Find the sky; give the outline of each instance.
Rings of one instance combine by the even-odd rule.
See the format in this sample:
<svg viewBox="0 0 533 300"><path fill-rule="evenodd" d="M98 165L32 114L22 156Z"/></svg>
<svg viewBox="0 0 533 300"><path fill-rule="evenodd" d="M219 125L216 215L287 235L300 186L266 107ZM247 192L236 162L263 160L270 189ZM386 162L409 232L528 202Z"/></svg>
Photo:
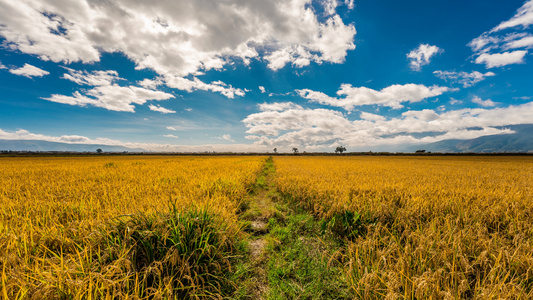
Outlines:
<svg viewBox="0 0 533 300"><path fill-rule="evenodd" d="M152 0L0 0L0 139L19 140L39 140L68 143L118 145L157 151L272 151L289 152L296 146L300 151L332 151L338 146L345 146L348 151L372 151L453 139L470 139L488 135L513 133L510 125L533 124L533 0L405 0Z"/></svg>

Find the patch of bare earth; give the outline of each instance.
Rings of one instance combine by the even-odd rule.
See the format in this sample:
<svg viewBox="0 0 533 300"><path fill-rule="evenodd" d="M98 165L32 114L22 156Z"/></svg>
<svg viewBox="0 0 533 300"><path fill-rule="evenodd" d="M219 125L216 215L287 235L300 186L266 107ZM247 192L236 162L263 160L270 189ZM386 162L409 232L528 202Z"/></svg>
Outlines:
<svg viewBox="0 0 533 300"><path fill-rule="evenodd" d="M268 229L267 222L272 216L274 209L274 205L269 195L269 188L271 185L270 173L266 177L267 184L265 188L258 189L252 199L250 209L254 212L251 218L247 218L250 222L249 231L253 235L249 244L250 250L250 262L255 274L254 279L253 295L255 299L261 300L264 299L268 291L268 281L266 271L266 261L268 261L267 257L265 257L265 247L267 244L266 236L268 233Z"/></svg>

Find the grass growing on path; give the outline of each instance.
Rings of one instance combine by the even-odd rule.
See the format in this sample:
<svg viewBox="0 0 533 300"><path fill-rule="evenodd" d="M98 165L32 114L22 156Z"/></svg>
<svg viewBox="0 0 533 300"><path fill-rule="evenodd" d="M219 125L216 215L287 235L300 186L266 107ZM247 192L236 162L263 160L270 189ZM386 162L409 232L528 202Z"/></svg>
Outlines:
<svg viewBox="0 0 533 300"><path fill-rule="evenodd" d="M268 158L253 190L253 196L248 203L248 209L241 214L241 219L245 221L250 234L248 260L243 262L236 276L240 276L241 288L235 295L235 299L351 299L352 295L348 291L347 282L342 273L342 267L336 257L335 251L339 248L338 240L321 229L321 222L302 210L296 211L281 198L274 183L275 169L272 158Z"/></svg>
<svg viewBox="0 0 533 300"><path fill-rule="evenodd" d="M268 226L270 232L266 249L268 257L267 267L269 287L269 291L266 299L352 299L346 279L342 272L342 262L336 258L341 256L336 251L340 246L333 236L321 231L321 223L306 212L300 211L295 211L283 204L278 204L277 207L284 212L285 219L270 218Z"/></svg>

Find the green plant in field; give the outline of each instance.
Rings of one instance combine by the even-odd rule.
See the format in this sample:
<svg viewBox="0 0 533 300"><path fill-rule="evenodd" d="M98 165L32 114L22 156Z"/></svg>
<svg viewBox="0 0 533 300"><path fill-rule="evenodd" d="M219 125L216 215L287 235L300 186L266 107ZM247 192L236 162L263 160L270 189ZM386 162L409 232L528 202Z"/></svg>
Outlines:
<svg viewBox="0 0 533 300"><path fill-rule="evenodd" d="M104 233L103 246L107 249L99 261L105 265L113 265L117 260L126 259L131 263L131 271L139 275L134 278L130 277L130 284L136 286L142 297L151 295L151 291L165 291L165 295L182 299L194 298L202 294L216 295L232 289L232 284L227 279L226 272L231 270L232 265L230 259L235 251L236 240L228 226L214 215L205 210L192 209L179 212L175 207L167 214L145 215L141 214L120 218L107 227Z"/></svg>
<svg viewBox="0 0 533 300"><path fill-rule="evenodd" d="M321 228L323 232L329 230L341 238L345 238L349 240L353 240L364 233L365 228L360 214L356 212L348 211L336 213L329 219L324 219L321 223Z"/></svg>

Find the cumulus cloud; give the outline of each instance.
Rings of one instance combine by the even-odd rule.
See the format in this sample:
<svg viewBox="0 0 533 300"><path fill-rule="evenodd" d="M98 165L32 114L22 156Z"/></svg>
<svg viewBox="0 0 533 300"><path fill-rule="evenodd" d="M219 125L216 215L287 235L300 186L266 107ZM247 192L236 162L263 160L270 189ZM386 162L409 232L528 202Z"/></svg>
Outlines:
<svg viewBox="0 0 533 300"><path fill-rule="evenodd" d="M407 57L410 61L410 66L412 70L416 71L420 71L422 66L430 64L430 59L437 54L443 52L443 50L433 45L426 44L422 44L418 47L407 54Z"/></svg>
<svg viewBox="0 0 533 300"><path fill-rule="evenodd" d="M493 107L497 105L497 103L492 101L491 99L486 100L482 100L480 97L476 96L474 96L472 100L472 102L480 105L484 107Z"/></svg>
<svg viewBox="0 0 533 300"><path fill-rule="evenodd" d="M175 113L177 112L173 110L172 110L162 107L159 105L151 105L153 104L149 105L149 109L153 111L159 112L164 114Z"/></svg>
<svg viewBox="0 0 533 300"><path fill-rule="evenodd" d="M93 71L95 72L80 71L67 68L68 73L64 74L63 78L74 82L81 85L88 85L94 87L83 92L77 91L71 96L54 94L47 98L42 99L54 102L72 105L83 106L90 105L116 111L135 112L133 103L141 105L150 100L166 100L175 97L171 94L136 86L120 86L115 82L122 80L116 71Z"/></svg>
<svg viewBox="0 0 533 300"><path fill-rule="evenodd" d="M259 86L259 91L260 89L261 93L266 93L266 90L263 86Z"/></svg>
<svg viewBox="0 0 533 300"><path fill-rule="evenodd" d="M439 78L447 81L451 81L453 83L457 83L462 84L465 88L473 86L489 77L495 76L496 74L492 72L481 73L477 71L474 71L470 73L466 72L445 71L437 70L432 73Z"/></svg>
<svg viewBox="0 0 533 300"><path fill-rule="evenodd" d="M49 72L41 69L32 65L26 63L23 67L9 70L9 72L16 75L23 76L28 78L37 77L42 77L49 74Z"/></svg>
<svg viewBox="0 0 533 300"><path fill-rule="evenodd" d="M373 121L382 121L386 120L386 118L380 115L376 114L374 114L366 112L362 112L360 113L360 117L362 120Z"/></svg>
<svg viewBox="0 0 533 300"><path fill-rule="evenodd" d="M478 64L485 64L487 68L501 67L506 65L524 63L524 58L528 51L522 50L518 50L516 51L510 52L496 53L492 54L484 53L478 56L474 61Z"/></svg>
<svg viewBox="0 0 533 300"><path fill-rule="evenodd" d="M421 101L425 99L441 95L446 92L456 90L447 87L433 86L429 87L418 84L392 85L379 91L364 87L354 87L349 84L343 84L337 94L339 96L345 96L342 98L337 98L331 97L321 92L313 91L308 89L296 90L300 96L313 102L317 102L326 105L345 108L345 110L352 111L356 106L369 105L375 105L386 106L396 109L404 107L401 103L408 102L412 103Z"/></svg>
<svg viewBox="0 0 533 300"><path fill-rule="evenodd" d="M7 69L6 65L5 67L0 61L0 70L3 69Z"/></svg>
<svg viewBox="0 0 533 300"><path fill-rule="evenodd" d="M5 45L10 49L37 56L43 60L68 63L75 62L89 63L99 61L102 52L121 52L136 64L137 69L151 69L163 76L178 76L199 75L208 70L220 70L234 60L240 60L247 64L253 59L266 60L272 69L278 69L289 63L298 68L313 61L319 63L325 62L338 63L343 62L347 52L355 48L353 42L356 32L353 25L345 23L335 11L336 0L325 0L320 2L329 14L324 18L319 18L311 5L311 0L264 0L244 1L237 0L219 1L152 1L148 2L123 0L94 2L85 0L59 1L21 0L17 1L0 0L0 34L5 40ZM346 5L353 7L353 1L347 1Z"/></svg>
<svg viewBox="0 0 533 300"><path fill-rule="evenodd" d="M353 147L362 147L378 145L414 143L428 143L448 139L469 139L487 135L506 133L513 133L507 129L499 129L494 127L531 123L531 115L533 111L533 102L521 105L502 108L487 109L483 108L454 110L442 112L427 109L419 111L406 111L398 117L390 118L364 112L360 113L360 120L350 120L343 114L337 111L325 109L289 109L282 111L265 111L249 115L242 121L248 129L248 139L254 140L255 144L267 147L304 147L309 150L342 145Z"/></svg>
<svg viewBox="0 0 533 300"><path fill-rule="evenodd" d="M480 64L485 64L487 68L502 67L507 65L524 63L524 58L530 48L533 47L533 37L529 28L533 21L533 0L525 1L523 6L519 8L512 18L499 24L491 30L486 32L474 39L468 44L474 52L476 57L475 63ZM506 51L511 49L516 51Z"/></svg>
<svg viewBox="0 0 533 300"><path fill-rule="evenodd" d="M305 11L296 12L293 18L302 18L309 27L300 27L301 33L294 36L295 40L301 42L282 45L278 45L276 50L263 57L268 63L268 67L274 71L282 68L289 63L294 67L300 68L308 65L313 61L319 64L323 62L341 63L344 62L347 51L355 49L353 42L356 31L352 25L345 25L339 15L335 15L327 19L326 23L318 23L312 11L305 9ZM302 40L302 34L307 35L313 35L312 39ZM303 3L307 1L299 1Z"/></svg>
<svg viewBox="0 0 533 300"><path fill-rule="evenodd" d="M336 11L338 4L337 0L322 0L324 9L326 14L329 15L334 15Z"/></svg>
<svg viewBox="0 0 533 300"><path fill-rule="evenodd" d="M164 84L163 80L161 78L151 79L146 78L142 80L137 82L138 84L139 85L145 88L150 89L156 89L160 86Z"/></svg>

